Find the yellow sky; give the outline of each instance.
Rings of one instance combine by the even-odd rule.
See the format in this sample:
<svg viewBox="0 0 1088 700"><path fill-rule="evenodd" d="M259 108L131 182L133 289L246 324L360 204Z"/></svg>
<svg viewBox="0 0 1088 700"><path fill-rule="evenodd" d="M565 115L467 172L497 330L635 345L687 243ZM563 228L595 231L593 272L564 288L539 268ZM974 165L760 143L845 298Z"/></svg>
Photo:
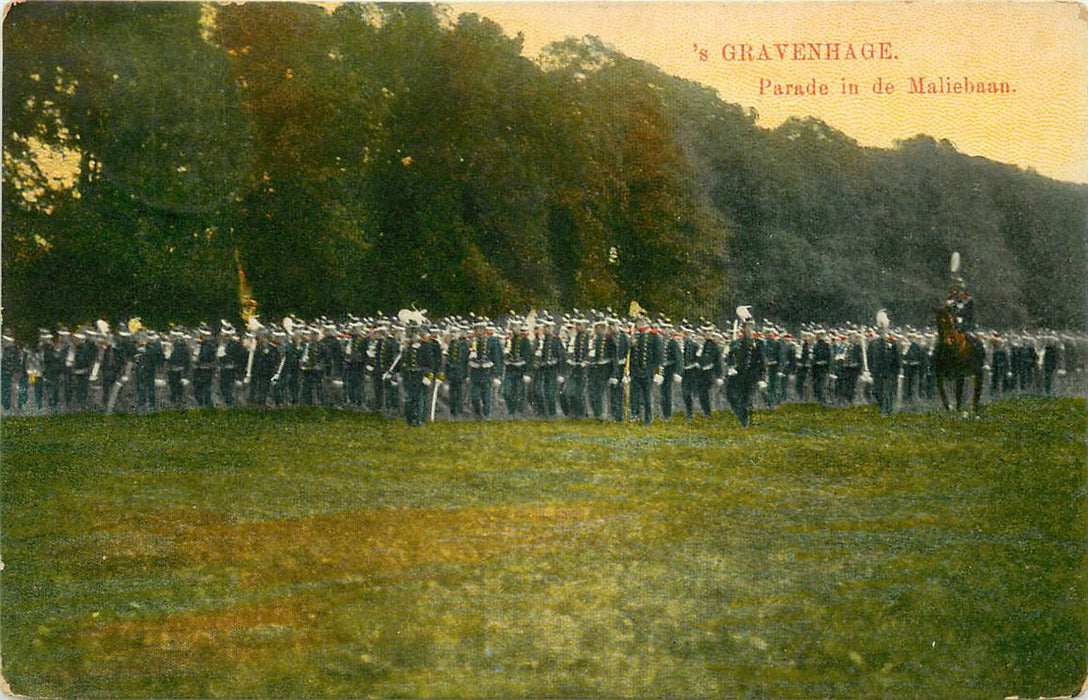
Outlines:
<svg viewBox="0 0 1088 700"><path fill-rule="evenodd" d="M716 88L724 100L757 109L762 126L774 127L790 116L814 115L868 146L890 147L894 141L922 133L950 140L960 152L1027 167L1063 181L1088 182L1088 9L1076 2L963 3L959 2L756 3L487 2L449 4L455 14L473 11L497 21L509 34L524 33L526 55L535 56L546 43L567 36L595 35L630 56L652 62L669 73ZM841 56L851 42L860 54L862 43L889 43L893 60L782 60L773 44L838 43ZM1008 82L1008 94L908 94L911 78ZM820 96L759 94L761 78L776 84L826 84L830 94ZM724 61L723 46L751 45L757 53L766 44L773 61ZM878 77L895 85L893 94L876 95L871 88ZM857 95L841 95L843 78L859 85ZM707 60L701 61L695 47L707 49Z"/></svg>

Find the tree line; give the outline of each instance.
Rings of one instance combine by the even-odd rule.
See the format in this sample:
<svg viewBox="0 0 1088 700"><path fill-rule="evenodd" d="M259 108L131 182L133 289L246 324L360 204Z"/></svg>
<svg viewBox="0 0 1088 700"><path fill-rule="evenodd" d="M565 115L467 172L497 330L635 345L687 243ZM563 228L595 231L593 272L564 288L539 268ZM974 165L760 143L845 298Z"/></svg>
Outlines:
<svg viewBox="0 0 1088 700"><path fill-rule="evenodd" d="M14 5L4 23L3 307L5 324L26 335L38 326L138 316L157 326L237 316L240 264L266 317L391 313L412 304L442 315L542 308L626 308L632 298L654 313L722 321L741 302L782 323L863 321L885 307L898 323L927 324L947 291L949 254L958 249L984 325L1083 327L1088 188L961 153L946 141L920 134L889 149L866 148L818 119L794 118L772 130L757 126L755 111L722 101L712 89L667 75L588 36L555 42L534 58L488 18L424 4L342 4L333 11L306 4L46 3Z"/></svg>

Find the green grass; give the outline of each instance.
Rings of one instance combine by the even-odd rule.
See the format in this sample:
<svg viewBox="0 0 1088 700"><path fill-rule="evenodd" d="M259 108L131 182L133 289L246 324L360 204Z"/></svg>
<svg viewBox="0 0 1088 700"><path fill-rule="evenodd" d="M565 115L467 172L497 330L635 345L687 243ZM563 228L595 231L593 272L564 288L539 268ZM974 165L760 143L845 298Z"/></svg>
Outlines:
<svg viewBox="0 0 1088 700"><path fill-rule="evenodd" d="M15 694L70 697L644 696L809 697L993 697L1075 694L1085 678L1088 641L1085 401L1034 399L992 405L982 420L967 422L924 413L881 418L871 409L831 410L795 405L757 416L746 432L729 417L627 426L587 421L440 423L421 429L360 414L330 411L165 413L149 416L76 416L2 421L2 672Z"/></svg>

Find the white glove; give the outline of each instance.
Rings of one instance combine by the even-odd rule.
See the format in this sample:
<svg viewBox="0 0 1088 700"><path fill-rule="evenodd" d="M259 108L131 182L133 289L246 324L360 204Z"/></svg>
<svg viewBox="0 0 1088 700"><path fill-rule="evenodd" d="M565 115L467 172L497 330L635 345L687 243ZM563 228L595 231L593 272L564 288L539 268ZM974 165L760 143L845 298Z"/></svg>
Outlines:
<svg viewBox="0 0 1088 700"><path fill-rule="evenodd" d="M502 383L501 379L497 377L496 377L492 379L492 383L495 388L500 387Z"/></svg>
<svg viewBox="0 0 1088 700"><path fill-rule="evenodd" d="M126 384L130 381L128 380L130 379L128 375L123 375L120 380L122 384Z"/></svg>
<svg viewBox="0 0 1088 700"><path fill-rule="evenodd" d="M280 380L280 376L277 372L277 374L273 375L270 380L272 384L276 384ZM182 380L184 381L182 382L186 381L188 380Z"/></svg>
<svg viewBox="0 0 1088 700"><path fill-rule="evenodd" d="M655 374L653 379L654 385L662 385L664 382L664 376L660 374Z"/></svg>
<svg viewBox="0 0 1088 700"><path fill-rule="evenodd" d="M833 374L829 374L828 377L831 381L834 381L838 379L837 375Z"/></svg>
<svg viewBox="0 0 1088 700"><path fill-rule="evenodd" d="M723 378L719 377L715 379L715 385L719 387L723 386L725 382Z"/></svg>
<svg viewBox="0 0 1088 700"><path fill-rule="evenodd" d="M673 377L673 381L678 383L682 382L683 378L682 375L678 374L674 374Z"/></svg>
<svg viewBox="0 0 1088 700"><path fill-rule="evenodd" d="M767 387L767 382L762 380L757 383L758 390L759 389L764 391Z"/></svg>
<svg viewBox="0 0 1088 700"><path fill-rule="evenodd" d="M557 377L557 382L558 384L562 384L564 383L566 379L564 376L561 375Z"/></svg>
<svg viewBox="0 0 1088 700"><path fill-rule="evenodd" d="M727 373L727 376L732 377L737 375L738 373L736 369L737 368L730 367Z"/></svg>
<svg viewBox="0 0 1088 700"><path fill-rule="evenodd" d="M624 376L622 382L623 380L624 385L626 385L630 383L630 376Z"/></svg>
<svg viewBox="0 0 1088 700"><path fill-rule="evenodd" d="M613 377L609 379L609 385L614 386L618 385L619 381L617 378Z"/></svg>
<svg viewBox="0 0 1088 700"><path fill-rule="evenodd" d="M190 383L190 380L186 378L181 378L181 383L183 387L188 387Z"/></svg>
<svg viewBox="0 0 1088 700"><path fill-rule="evenodd" d="M1058 369L1057 372L1058 376L1065 376L1066 374L1066 370L1062 369Z"/></svg>
<svg viewBox="0 0 1088 700"><path fill-rule="evenodd" d="M366 371L370 373L372 373L374 370L375 369L373 365L367 365L366 367Z"/></svg>
<svg viewBox="0 0 1088 700"><path fill-rule="evenodd" d="M522 379L523 383L527 385L531 383L532 379L533 378L529 375L523 375Z"/></svg>
<svg viewBox="0 0 1088 700"><path fill-rule="evenodd" d="M430 387L433 383L431 379L425 376L424 376L422 380L422 384L426 387Z"/></svg>
<svg viewBox="0 0 1088 700"><path fill-rule="evenodd" d="M235 380L233 385L237 388L241 388L243 386L243 382L240 380Z"/></svg>
<svg viewBox="0 0 1088 700"><path fill-rule="evenodd" d="M333 386L339 388L343 387L344 382L342 381L344 380L337 379L332 382Z"/></svg>
<svg viewBox="0 0 1088 700"><path fill-rule="evenodd" d="M167 383L165 379L160 379L156 378L153 383L155 387L160 388L166 387Z"/></svg>
<svg viewBox="0 0 1088 700"><path fill-rule="evenodd" d="M385 381L389 381L391 377L390 373L387 372L382 375L382 380Z"/></svg>

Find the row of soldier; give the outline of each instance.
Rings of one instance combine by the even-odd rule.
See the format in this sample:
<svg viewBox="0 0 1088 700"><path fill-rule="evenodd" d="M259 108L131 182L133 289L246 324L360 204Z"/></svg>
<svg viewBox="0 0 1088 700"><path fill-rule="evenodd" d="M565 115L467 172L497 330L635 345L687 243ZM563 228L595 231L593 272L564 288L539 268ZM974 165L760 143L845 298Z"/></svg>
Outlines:
<svg viewBox="0 0 1088 700"><path fill-rule="evenodd" d="M370 319L302 324L292 319L268 326L253 321L241 333L228 322L191 329L175 328L161 334L130 322L112 330L103 322L69 330L41 331L37 346L23 347L4 335L0 393L5 414L92 410L108 412L172 407L329 405L400 414L413 426L438 417L593 417L612 420L670 418L675 407L689 418L698 413L708 416L725 403L746 426L753 406L771 409L786 401L814 401L827 405L877 404L883 412L934 398L933 333L908 329L804 329L799 338L770 324L757 331L749 317L724 331L711 324L673 324L664 319L571 316L566 318L511 316L502 325L482 318L452 318L432 323L421 316L412 320ZM1048 333L1038 335L986 333L989 392L993 399L1011 391L1054 393L1056 381L1072 372L1065 390L1079 391L1082 336Z"/></svg>

